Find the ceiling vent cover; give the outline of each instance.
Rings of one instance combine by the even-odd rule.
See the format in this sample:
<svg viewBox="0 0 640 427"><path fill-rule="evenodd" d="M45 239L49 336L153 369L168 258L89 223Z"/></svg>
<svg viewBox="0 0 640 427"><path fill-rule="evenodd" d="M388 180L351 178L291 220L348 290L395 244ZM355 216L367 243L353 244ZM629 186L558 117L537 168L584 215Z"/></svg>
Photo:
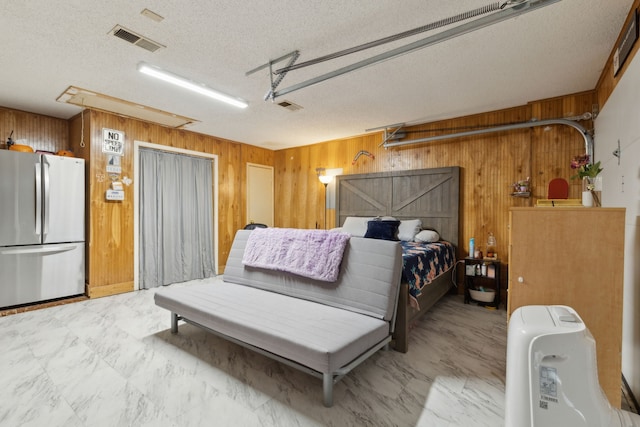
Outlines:
<svg viewBox="0 0 640 427"><path fill-rule="evenodd" d="M303 109L303 107L294 103L285 100L276 104L288 110L293 111L297 111Z"/></svg>
<svg viewBox="0 0 640 427"><path fill-rule="evenodd" d="M115 26L110 33L119 38L128 42L151 52L155 52L159 49L166 47L145 37L135 33L119 25Z"/></svg>

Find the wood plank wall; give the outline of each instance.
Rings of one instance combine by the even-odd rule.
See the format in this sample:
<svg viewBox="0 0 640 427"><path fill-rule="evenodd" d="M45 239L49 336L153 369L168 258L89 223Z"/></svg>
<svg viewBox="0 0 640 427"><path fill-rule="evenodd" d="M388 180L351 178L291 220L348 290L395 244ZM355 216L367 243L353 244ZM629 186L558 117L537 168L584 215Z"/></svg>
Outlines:
<svg viewBox="0 0 640 427"><path fill-rule="evenodd" d="M39 150L54 152L69 149L68 131L69 127L67 120L50 117L32 113L0 107L0 148L6 148L6 141L13 130L12 140L16 143L28 144L34 151Z"/></svg>
<svg viewBox="0 0 640 427"><path fill-rule="evenodd" d="M324 187L316 177L316 167L341 168L347 174L426 168L457 165L462 167L460 255L467 254L469 237L475 237L478 244L483 244L489 231L495 233L501 258L507 263L507 214L510 206L532 206L537 198L545 198L547 182L554 177L569 178L572 174L568 165L571 157L584 151L583 139L574 129L556 125L548 130L538 128L384 149L381 132L273 152L265 149L183 130L178 130L98 111L87 111L84 115L84 139L81 114L68 121L6 109L0 109L0 124L21 130L32 129L32 141L50 141L48 145L38 142L34 148L51 150L70 149L87 160L88 216L87 282L90 296L108 295L133 289L133 202L132 187L126 190L125 202L106 202L103 195L110 184L105 171L106 158L101 152L102 127L125 131L126 141L122 175L133 178L132 151L133 141L137 140L219 155L219 266L224 265L235 231L246 223L246 162L275 166L276 227L322 228L324 224ZM529 103L525 106L410 127L412 138L522 121L579 115L591 109L596 96L593 91ZM510 197L511 183L531 176L534 196L528 199ZM354 157L361 149L374 153L375 159L363 155L352 165ZM578 183L572 183L569 197L578 197L580 189ZM334 224L335 212L326 212L328 226ZM593 123L582 123L589 130ZM56 134L52 136L52 129L59 129Z"/></svg>
<svg viewBox="0 0 640 427"><path fill-rule="evenodd" d="M246 161L273 166L274 155L272 151L228 140L208 136L189 131L170 128L99 111L88 111L84 113L85 123L85 148L80 147L82 123L82 115L70 119L70 137L73 148L77 155L88 160L87 175L89 225L87 229L88 252L87 257L87 273L88 295L93 298L132 290L134 277L133 236L133 185L125 188L125 200L121 202L105 201L105 193L111 184L106 172L107 157L101 152L102 129L107 128L125 132L125 152L122 162L122 175L135 180L133 172L133 148L135 140L218 155L218 204L219 261L221 272L227 258L235 232L246 223L245 187Z"/></svg>
<svg viewBox="0 0 640 427"><path fill-rule="evenodd" d="M585 153L584 140L579 132L566 126L553 126L547 128L533 128L383 149L382 144L382 133L376 133L300 147L275 151L275 187L276 227L323 228L324 191L314 171L317 167L342 168L344 174L351 174L455 166L461 166L461 202L459 256L467 255L469 238L475 237L477 245L485 245L489 231L494 233L498 243L497 252L504 263L508 263L508 215L510 206L534 206L537 199L546 198L548 182L555 177L562 177L571 182L570 160L574 155ZM533 102L524 106L410 127L412 139L531 120L568 117L590 112L595 101L595 91L576 94ZM511 183L531 177L534 195L530 198L516 198L511 196ZM582 187L575 181L570 187L570 198L578 198ZM353 158L361 149L374 153L375 159L363 155L352 165ZM329 227L335 223L335 213L330 210L327 214ZM580 123L587 129L594 128L591 120ZM506 286L507 269L503 268L503 286Z"/></svg>

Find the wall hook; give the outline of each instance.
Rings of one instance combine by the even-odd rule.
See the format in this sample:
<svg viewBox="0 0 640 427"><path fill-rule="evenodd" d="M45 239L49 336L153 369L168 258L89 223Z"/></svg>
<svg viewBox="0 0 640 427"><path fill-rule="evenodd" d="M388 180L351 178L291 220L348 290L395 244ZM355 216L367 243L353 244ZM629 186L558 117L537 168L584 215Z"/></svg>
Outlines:
<svg viewBox="0 0 640 427"><path fill-rule="evenodd" d="M373 159L375 159L375 156L369 152L365 150L360 150L355 156L352 162L352 165L355 165L356 162L361 155L364 155L369 157Z"/></svg>
<svg viewBox="0 0 640 427"><path fill-rule="evenodd" d="M621 150L620 145L620 141L618 138L618 147L614 150L612 154L618 159L618 165L620 165Z"/></svg>

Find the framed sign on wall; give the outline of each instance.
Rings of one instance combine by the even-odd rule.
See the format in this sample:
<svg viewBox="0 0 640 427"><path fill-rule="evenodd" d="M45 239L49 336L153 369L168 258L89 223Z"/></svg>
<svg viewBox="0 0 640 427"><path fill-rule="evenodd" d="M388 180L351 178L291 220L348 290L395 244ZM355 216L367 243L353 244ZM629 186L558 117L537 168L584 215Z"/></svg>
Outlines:
<svg viewBox="0 0 640 427"><path fill-rule="evenodd" d="M124 132L119 131L105 128L103 128L103 137L102 152L107 154L111 154L120 156L124 156L124 148L125 136Z"/></svg>

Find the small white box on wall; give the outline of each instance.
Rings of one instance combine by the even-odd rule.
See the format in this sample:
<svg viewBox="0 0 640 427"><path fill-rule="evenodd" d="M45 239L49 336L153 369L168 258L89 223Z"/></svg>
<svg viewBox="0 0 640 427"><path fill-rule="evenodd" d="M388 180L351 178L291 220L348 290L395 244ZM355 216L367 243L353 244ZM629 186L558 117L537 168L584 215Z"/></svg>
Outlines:
<svg viewBox="0 0 640 427"><path fill-rule="evenodd" d="M125 199L124 195L124 191L120 190L107 190L106 193L106 200L111 201L122 201Z"/></svg>

